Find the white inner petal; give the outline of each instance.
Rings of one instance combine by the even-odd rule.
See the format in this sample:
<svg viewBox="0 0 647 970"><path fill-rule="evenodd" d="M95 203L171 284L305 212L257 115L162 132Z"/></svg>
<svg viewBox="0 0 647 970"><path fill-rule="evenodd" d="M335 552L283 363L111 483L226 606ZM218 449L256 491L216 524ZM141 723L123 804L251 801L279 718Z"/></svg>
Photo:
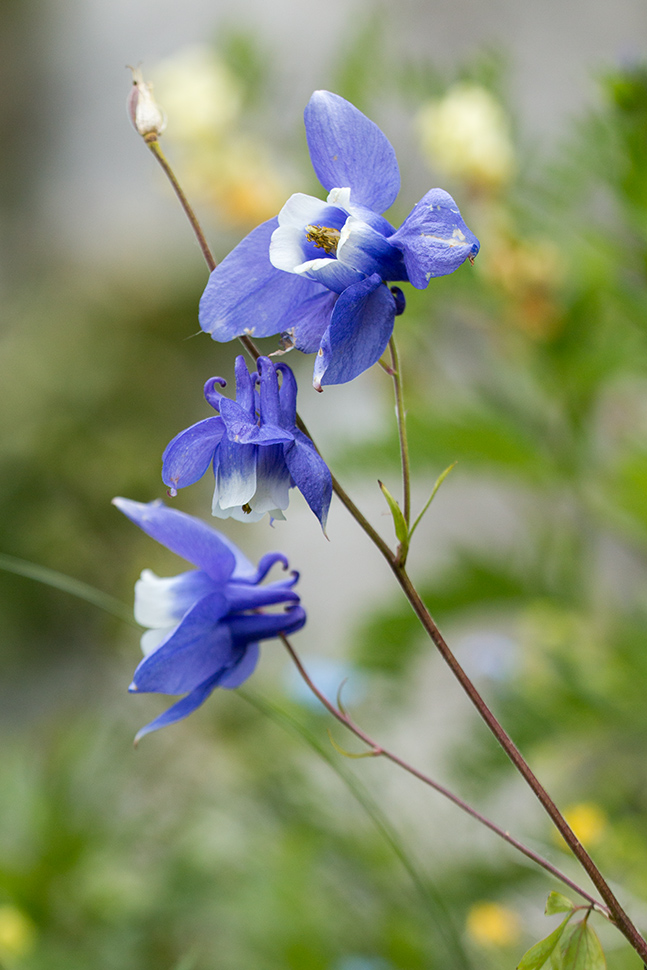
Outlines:
<svg viewBox="0 0 647 970"><path fill-rule="evenodd" d="M330 192L327 198L327 204L336 206L346 210L350 204L351 189L348 187L341 187L339 188L333 188Z"/></svg>
<svg viewBox="0 0 647 970"><path fill-rule="evenodd" d="M301 193L296 193L289 198L278 215L279 227L292 227L299 228L302 232L304 225L320 222L323 215L328 207L328 203L314 197Z"/></svg>
<svg viewBox="0 0 647 970"><path fill-rule="evenodd" d="M161 578L146 568L135 585L135 600L134 613L136 621L143 626L155 629L173 627L185 612L186 606L177 603L174 593L174 589L178 584L179 577Z"/></svg>
<svg viewBox="0 0 647 970"><path fill-rule="evenodd" d="M249 468L247 474L243 474L241 470L230 464L227 468L225 476L221 467L219 466L216 486L213 501L213 514L220 514L214 510L217 504L222 511L232 507L241 507L250 501L256 490L256 465L254 461Z"/></svg>
<svg viewBox="0 0 647 970"><path fill-rule="evenodd" d="M155 651L173 630L175 626L171 626L163 629L152 629L148 630L142 635L140 643L143 654L147 656Z"/></svg>

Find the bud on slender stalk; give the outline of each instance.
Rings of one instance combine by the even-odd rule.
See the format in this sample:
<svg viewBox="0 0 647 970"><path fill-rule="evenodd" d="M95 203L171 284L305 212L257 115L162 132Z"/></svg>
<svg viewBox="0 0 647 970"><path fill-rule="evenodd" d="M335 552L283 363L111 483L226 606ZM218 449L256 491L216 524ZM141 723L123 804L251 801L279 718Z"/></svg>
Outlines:
<svg viewBox="0 0 647 970"><path fill-rule="evenodd" d="M154 99L152 84L145 82L140 68L131 68L133 79L133 85L127 101L127 109L132 122L138 133L148 142L156 141L166 128L166 117L164 112Z"/></svg>

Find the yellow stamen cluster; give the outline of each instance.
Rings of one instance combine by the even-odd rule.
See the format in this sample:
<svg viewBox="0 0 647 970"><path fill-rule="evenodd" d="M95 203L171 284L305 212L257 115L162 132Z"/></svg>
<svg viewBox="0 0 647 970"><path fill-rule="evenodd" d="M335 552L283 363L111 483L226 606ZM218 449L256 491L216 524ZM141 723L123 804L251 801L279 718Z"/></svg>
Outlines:
<svg viewBox="0 0 647 970"><path fill-rule="evenodd" d="M327 255L332 256L336 255L338 245L340 237L340 231L333 228L317 225L308 225L306 228L306 240L313 243L318 248L322 248Z"/></svg>

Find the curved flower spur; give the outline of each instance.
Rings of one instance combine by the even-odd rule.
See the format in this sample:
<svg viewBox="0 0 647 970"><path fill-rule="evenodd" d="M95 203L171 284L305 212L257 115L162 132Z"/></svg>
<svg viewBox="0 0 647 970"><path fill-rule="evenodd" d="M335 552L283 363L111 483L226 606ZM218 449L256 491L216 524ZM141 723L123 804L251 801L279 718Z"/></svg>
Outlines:
<svg viewBox="0 0 647 970"><path fill-rule="evenodd" d="M313 383L315 387L350 381L380 359L390 339L396 316L404 310L404 296L396 286L390 290L385 281L409 281L417 288L425 288L431 278L452 273L467 259L474 260L480 243L466 225L451 195L438 188L430 190L416 205L397 232L381 214L395 202L401 183L394 149L379 128L348 101L328 91L316 91L305 109L306 134L313 167L328 196L325 202L301 193L291 196L277 217L257 227L213 270L200 304L200 327L222 343L244 334L260 338L282 332L283 347L316 354Z"/></svg>
<svg viewBox="0 0 647 970"><path fill-rule="evenodd" d="M200 706L216 687L237 688L253 673L259 656L259 641L294 632L304 626L306 615L293 588L299 573L291 572L288 578L263 586L259 585L276 562L288 569L287 559L280 553L269 553L261 559L257 568L224 536L192 516L166 507L159 501L146 504L115 497L113 504L150 536L197 567L172 578L162 578L145 569L135 587L135 620L149 629L142 636L141 644L144 658L136 669L130 691L186 695L137 733L136 742L146 734L185 718ZM284 604L284 612L265 613L264 607Z"/></svg>
<svg viewBox="0 0 647 970"><path fill-rule="evenodd" d="M289 502L289 489L297 486L324 529L332 495L331 473L309 438L296 427L296 381L290 368L282 363L274 364L268 357L258 357L256 371L249 373L244 358L238 355L235 366L236 382L236 400L232 401L217 390L217 385L224 387L227 381L218 377L211 378L205 386L205 398L220 415L205 419L178 434L168 445L163 455L162 479L172 493L199 480L212 464L215 480L212 513L221 518L231 517L243 521L259 521L266 512L273 518L282 519ZM282 378L279 388L278 373Z"/></svg>

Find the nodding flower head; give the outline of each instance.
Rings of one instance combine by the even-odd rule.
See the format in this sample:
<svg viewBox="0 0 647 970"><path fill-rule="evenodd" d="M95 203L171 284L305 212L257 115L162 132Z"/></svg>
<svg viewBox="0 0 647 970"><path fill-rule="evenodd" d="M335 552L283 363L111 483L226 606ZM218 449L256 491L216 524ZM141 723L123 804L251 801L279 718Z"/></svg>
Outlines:
<svg viewBox="0 0 647 970"><path fill-rule="evenodd" d="M136 668L130 692L151 692L185 696L139 731L135 741L150 732L183 719L200 706L217 686L230 689L240 686L254 671L258 659L260 641L295 632L304 625L306 617L293 588L299 576L294 571L276 582L259 585L277 562L287 571L289 563L280 552L264 555L257 568L224 536L195 518L156 502L145 504L117 497L113 503L146 533L196 567L173 577L163 579L145 569L135 587L135 619L146 629L141 642L144 658ZM276 605L283 605L283 612L276 612Z"/></svg>
<svg viewBox="0 0 647 970"><path fill-rule="evenodd" d="M272 519L282 519L289 502L289 489L297 486L324 529L332 494L332 484L330 472L311 440L296 427L296 381L290 368L282 363L275 364L268 357L258 357L257 370L250 373L243 357L236 359L236 400L227 397L218 389L227 383L221 378L212 378L205 384L205 398L219 415L207 418L179 433L168 445L163 456L162 476L172 495L180 488L195 483L212 466L215 479L212 513L220 518L232 517L241 521L256 522L267 512Z"/></svg>

